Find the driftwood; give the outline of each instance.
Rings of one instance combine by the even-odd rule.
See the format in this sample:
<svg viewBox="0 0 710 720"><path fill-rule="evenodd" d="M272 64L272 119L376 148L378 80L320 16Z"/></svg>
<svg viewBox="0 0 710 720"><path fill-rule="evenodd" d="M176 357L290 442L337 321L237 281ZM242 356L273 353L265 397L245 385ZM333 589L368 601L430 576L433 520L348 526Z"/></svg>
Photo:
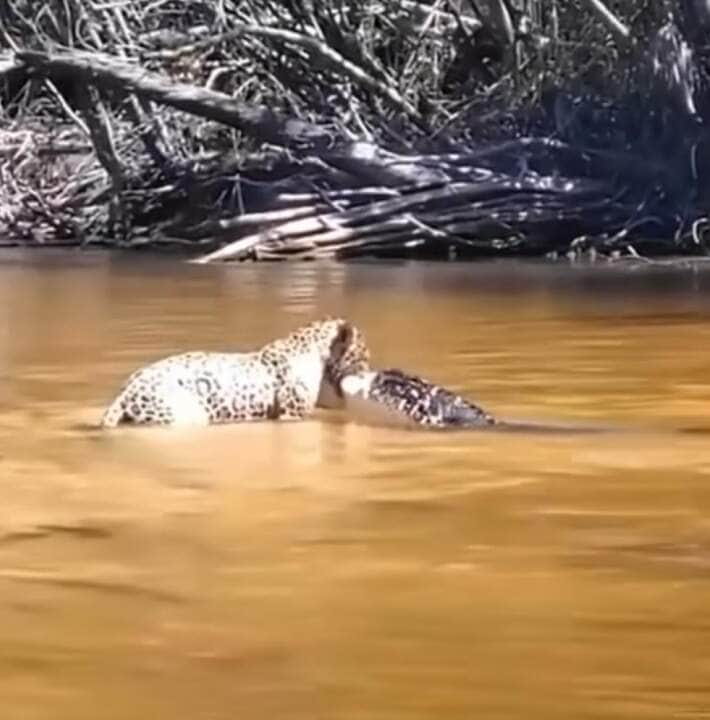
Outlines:
<svg viewBox="0 0 710 720"><path fill-rule="evenodd" d="M549 15L542 3L484 0L485 14L407 0L382 0L382 17L357 2L347 5L226 1L213 7L185 0L177 26L150 0L98 5L81 0L52 0L42 12L28 15L28 5L11 0L0 8L0 96L12 111L0 116L0 236L34 244L73 242L141 247L160 244L192 249L194 262L373 255L460 256L602 252L704 253L710 188L705 172L710 146L705 128L708 109L702 40L693 43L693 28L710 21L691 0L670 20L653 10L614 12L602 0L580 0ZM581 49L607 68L606 86L582 95L571 78ZM563 39L561 24L576 31L580 9L589 13L588 38Z"/></svg>
<svg viewBox="0 0 710 720"><path fill-rule="evenodd" d="M265 248L273 252L289 250L308 253L330 254L350 242L370 238L368 245L377 246L376 237L381 234L388 243L386 234L394 230L409 233L411 243L420 238L442 239L450 244L467 243L460 235L467 230L474 230L476 223L488 222L503 227L508 219L502 217L483 199L494 194L508 193L508 204L511 192L525 197L526 209L516 211L517 223L532 219L534 212L527 209L532 199L538 200L538 208L543 204L539 184L525 179L516 180L503 176L495 177L489 172L489 182L481 178L476 182L463 183L449 182L439 187L400 195L396 198L370 202L361 207L322 214L310 218L292 219L273 229L247 236L199 258L197 262L238 259L250 255L254 249ZM601 190L592 183L585 184L564 180L547 189L550 195L560 194L563 185L566 199L575 196L592 196Z"/></svg>

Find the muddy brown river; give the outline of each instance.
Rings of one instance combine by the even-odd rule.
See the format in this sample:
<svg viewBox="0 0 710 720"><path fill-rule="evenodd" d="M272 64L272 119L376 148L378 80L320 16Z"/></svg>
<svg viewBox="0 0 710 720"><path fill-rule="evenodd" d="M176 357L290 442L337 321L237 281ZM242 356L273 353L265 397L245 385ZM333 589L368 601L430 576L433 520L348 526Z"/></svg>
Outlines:
<svg viewBox="0 0 710 720"><path fill-rule="evenodd" d="M0 711L3 720L389 720L709 718L710 706L710 270L612 266L588 268L523 264L316 264L207 267L141 256L5 251L0 257ZM326 312L348 315L366 331L378 365L402 366L464 393L501 418L619 427L600 434L433 432L380 428L329 410L302 424L263 423L207 429L94 431L91 427L126 376L139 365L185 349L246 349Z"/></svg>

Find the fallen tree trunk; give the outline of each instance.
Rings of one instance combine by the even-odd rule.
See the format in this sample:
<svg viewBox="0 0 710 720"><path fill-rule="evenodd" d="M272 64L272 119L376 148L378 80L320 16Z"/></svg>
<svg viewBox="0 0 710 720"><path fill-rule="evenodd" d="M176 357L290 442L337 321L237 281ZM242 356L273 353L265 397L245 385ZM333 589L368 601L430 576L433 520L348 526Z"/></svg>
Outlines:
<svg viewBox="0 0 710 720"><path fill-rule="evenodd" d="M106 89L118 90L122 93L135 93L140 96L175 108L191 114L231 126L263 142L285 147L304 145L314 146L327 144L329 135L316 125L293 118L283 118L266 108L251 106L234 100L226 94L188 84L168 81L153 73L146 71L139 66L114 57L78 51L55 53L32 51L21 51L16 53L16 59L36 71L48 76L65 76L78 83L96 84Z"/></svg>

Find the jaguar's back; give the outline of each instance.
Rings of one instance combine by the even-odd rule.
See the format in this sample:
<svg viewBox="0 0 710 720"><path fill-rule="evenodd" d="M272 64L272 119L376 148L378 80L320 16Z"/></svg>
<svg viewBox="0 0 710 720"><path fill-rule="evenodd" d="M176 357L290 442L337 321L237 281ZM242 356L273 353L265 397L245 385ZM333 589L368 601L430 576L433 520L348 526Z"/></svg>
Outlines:
<svg viewBox="0 0 710 720"><path fill-rule="evenodd" d="M114 427L122 423L139 424L206 424L271 419L301 419L314 410L322 384L326 382L334 383L351 368L365 368L369 360L369 353L362 334L355 326L341 318L328 318L312 322L252 352L189 352L164 358L135 371L103 415L102 427Z"/></svg>

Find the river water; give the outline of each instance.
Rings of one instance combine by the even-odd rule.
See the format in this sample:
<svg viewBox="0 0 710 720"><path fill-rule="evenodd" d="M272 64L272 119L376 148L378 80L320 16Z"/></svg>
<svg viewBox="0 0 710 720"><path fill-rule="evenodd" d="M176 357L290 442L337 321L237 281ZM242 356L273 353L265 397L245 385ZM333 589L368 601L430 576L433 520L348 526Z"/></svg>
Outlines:
<svg viewBox="0 0 710 720"><path fill-rule="evenodd" d="M705 718L710 716L710 432L710 270L515 264L315 264L206 267L150 257L6 252L0 259L0 698L2 720L210 719L399 720L494 718ZM445 433L377 428L329 410L306 422L172 431L146 429L101 433L91 428L126 376L140 364L186 349L246 349L326 312L349 316L366 331L377 364L404 367L464 393L501 418L611 426L607 433Z"/></svg>

